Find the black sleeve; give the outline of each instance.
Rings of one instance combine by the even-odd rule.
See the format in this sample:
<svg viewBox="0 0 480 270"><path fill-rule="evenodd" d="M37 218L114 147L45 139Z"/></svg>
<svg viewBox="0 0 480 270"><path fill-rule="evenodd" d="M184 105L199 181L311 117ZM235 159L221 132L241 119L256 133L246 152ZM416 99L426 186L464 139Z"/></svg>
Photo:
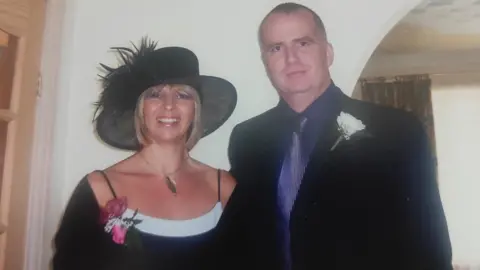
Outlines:
<svg viewBox="0 0 480 270"><path fill-rule="evenodd" d="M100 269L105 269L102 265L107 259L105 244L103 240L106 234L103 232L103 228L100 223L100 211L94 194L85 176L76 187L68 203L62 219L54 239L54 253L52 263L53 270L82 270L89 269L93 270Z"/></svg>
<svg viewBox="0 0 480 270"><path fill-rule="evenodd" d="M406 154L406 162L409 179L407 179L409 193L408 214L408 221L414 233L409 237L413 243L410 245L415 252L413 262L412 269L452 270L452 253L450 239L446 219L443 208L437 181L436 164L433 158L430 145L429 140L420 122L416 120L412 122L413 127L410 145Z"/></svg>
<svg viewBox="0 0 480 270"><path fill-rule="evenodd" d="M230 165L230 169L229 171L231 175L235 178L237 182L242 181L238 179L240 178L239 172L240 172L238 168L240 164L239 151L238 146L239 148L239 135L238 126L236 126L233 130L230 137L228 149L228 157Z"/></svg>
<svg viewBox="0 0 480 270"><path fill-rule="evenodd" d="M275 264L278 260L275 253L276 249L271 243L274 243L273 239L269 238L272 227L262 226L262 216L263 212L256 210L260 207L254 203L258 200L251 200L252 186L247 184L237 184L224 210L221 222L217 227L217 236L220 240L220 247L217 251L215 262L223 266L228 265L228 269L233 270L256 269L282 269ZM266 227L268 231L264 231Z"/></svg>

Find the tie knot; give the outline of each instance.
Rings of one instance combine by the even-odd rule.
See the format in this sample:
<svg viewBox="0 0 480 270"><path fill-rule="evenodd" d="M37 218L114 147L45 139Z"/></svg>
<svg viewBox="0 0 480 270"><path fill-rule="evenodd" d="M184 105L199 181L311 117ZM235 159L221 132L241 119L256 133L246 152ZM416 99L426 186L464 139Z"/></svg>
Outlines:
<svg viewBox="0 0 480 270"><path fill-rule="evenodd" d="M299 117L296 122L295 129L294 131L297 133L302 133L306 124L307 120L307 118L305 117Z"/></svg>

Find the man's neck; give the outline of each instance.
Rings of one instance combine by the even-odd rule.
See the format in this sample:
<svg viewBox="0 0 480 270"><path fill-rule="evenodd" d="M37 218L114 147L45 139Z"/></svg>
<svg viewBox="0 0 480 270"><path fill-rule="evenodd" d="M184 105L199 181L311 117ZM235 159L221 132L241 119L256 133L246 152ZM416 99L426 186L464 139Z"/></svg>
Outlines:
<svg viewBox="0 0 480 270"><path fill-rule="evenodd" d="M281 94L281 98L287 103L292 110L298 113L302 113L317 99L322 95L323 95L330 85L330 83L326 84L328 85L313 90L297 93L291 93L293 94L285 93Z"/></svg>

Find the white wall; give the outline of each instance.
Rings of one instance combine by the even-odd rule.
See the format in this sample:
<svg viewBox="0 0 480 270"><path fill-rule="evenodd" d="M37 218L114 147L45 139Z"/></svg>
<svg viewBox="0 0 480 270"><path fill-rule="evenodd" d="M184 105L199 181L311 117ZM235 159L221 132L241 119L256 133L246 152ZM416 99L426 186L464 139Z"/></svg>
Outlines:
<svg viewBox="0 0 480 270"><path fill-rule="evenodd" d="M437 51L433 50L426 50L417 52L405 53L389 53L375 52L369 60L362 72L362 77L374 77L385 76L385 77L401 75L422 74L440 74L463 73L480 72L480 49L476 49L455 50L441 50Z"/></svg>
<svg viewBox="0 0 480 270"><path fill-rule="evenodd" d="M480 174L479 170L480 162L478 156L480 152L480 73L472 74L437 76L432 76L432 98L435 126L440 188L449 227L453 251L453 260L455 264L475 265L480 268Z"/></svg>
<svg viewBox="0 0 480 270"><path fill-rule="evenodd" d="M256 42L256 32L258 24L266 12L282 1L266 0L235 1L215 0L179 0L175 1L157 0L71 0L65 1L66 7L63 29L60 70L56 95L57 101L52 176L49 185L49 207L46 216L45 240L52 237L57 221L72 190L79 180L88 172L106 167L130 154L107 148L94 138L92 122L92 104L100 93L96 79L98 62L114 63L113 55L106 52L110 46L128 45L129 40L137 41L145 33L158 40L160 45L183 45L192 49L199 55L202 73L224 76L238 87L239 97L237 109L225 126L201 142L193 151L193 156L211 165L228 169L226 151L229 135L234 124L262 112L275 104L277 98L263 71ZM316 10L325 21L329 36L335 48L336 58L332 71L335 82L350 94L360 73L375 47L389 29L421 0L367 0L363 1L351 0L300 1ZM49 243L45 242L42 267L46 267L50 254Z"/></svg>

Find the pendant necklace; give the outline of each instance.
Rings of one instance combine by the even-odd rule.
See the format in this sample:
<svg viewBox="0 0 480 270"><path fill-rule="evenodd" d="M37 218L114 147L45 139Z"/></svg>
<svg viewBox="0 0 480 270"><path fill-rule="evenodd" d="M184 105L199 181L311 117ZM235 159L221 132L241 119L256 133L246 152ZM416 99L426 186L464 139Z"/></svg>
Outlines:
<svg viewBox="0 0 480 270"><path fill-rule="evenodd" d="M173 178L172 180L171 176L177 173L183 166L190 157L191 156L187 155L178 168L174 171L165 175L164 179L168 189L171 191L174 196L177 196L177 183ZM146 158L141 155L143 160L153 169L156 170L156 169Z"/></svg>

